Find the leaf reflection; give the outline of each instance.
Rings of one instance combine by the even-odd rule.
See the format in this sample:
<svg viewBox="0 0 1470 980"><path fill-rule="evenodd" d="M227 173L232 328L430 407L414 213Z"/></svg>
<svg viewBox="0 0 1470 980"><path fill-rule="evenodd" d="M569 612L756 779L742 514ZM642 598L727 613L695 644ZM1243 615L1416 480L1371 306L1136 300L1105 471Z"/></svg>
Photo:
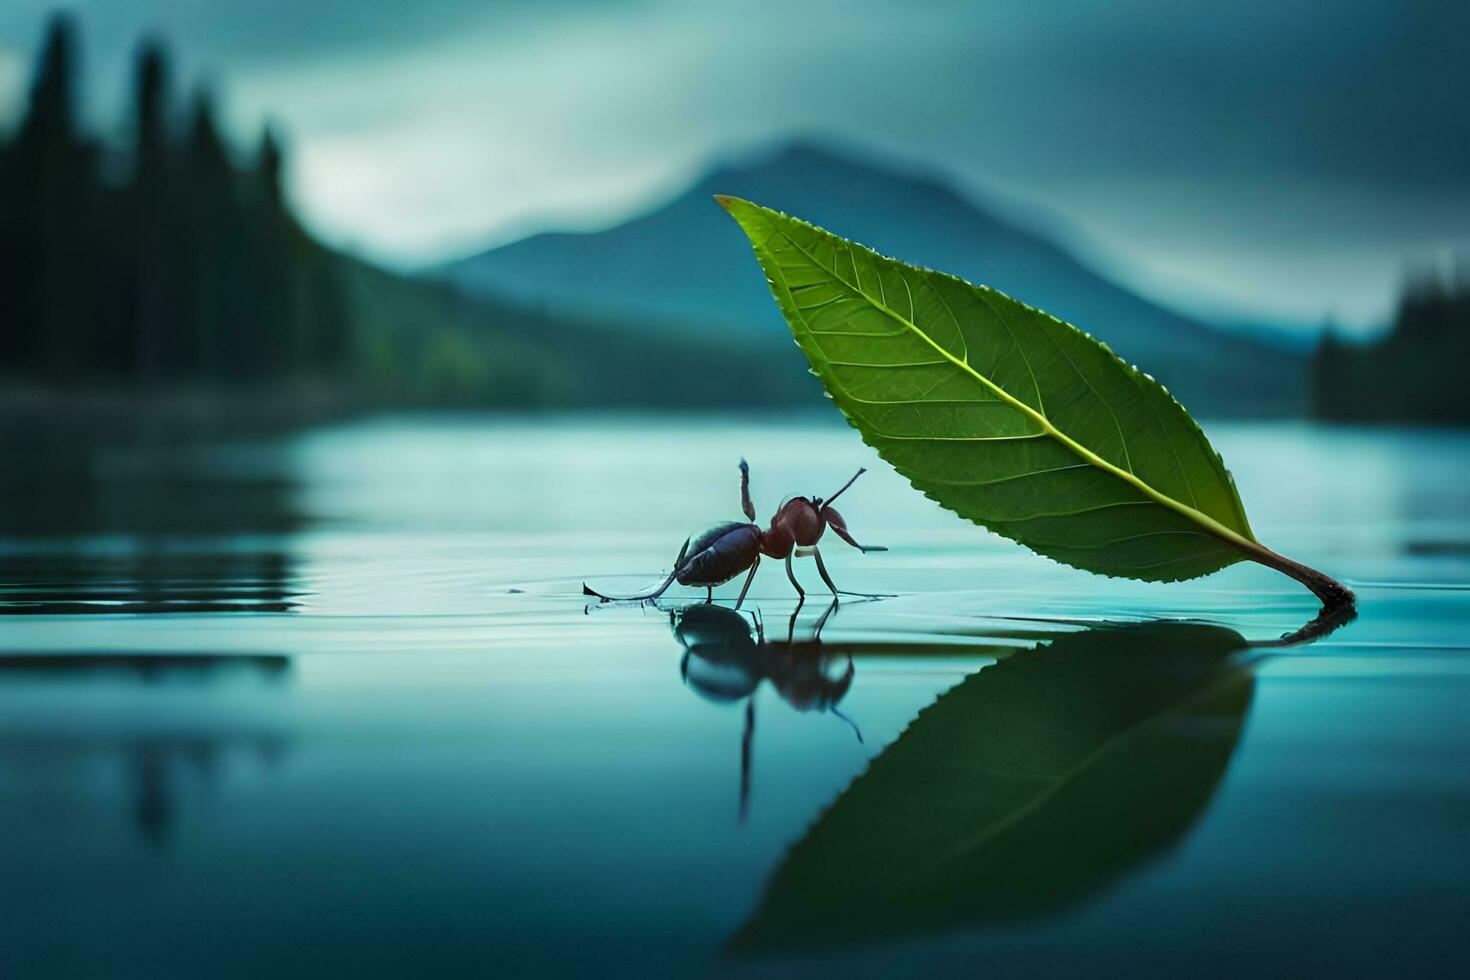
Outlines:
<svg viewBox="0 0 1470 980"><path fill-rule="evenodd" d="M730 943L741 951L854 943L1050 915L1086 900L1176 844L1205 811L1239 739L1255 686L1247 663L1237 656L1248 645L1237 633L1220 627L1179 623L1151 623L1070 633L982 669L939 698L843 792L779 865L755 914Z"/></svg>

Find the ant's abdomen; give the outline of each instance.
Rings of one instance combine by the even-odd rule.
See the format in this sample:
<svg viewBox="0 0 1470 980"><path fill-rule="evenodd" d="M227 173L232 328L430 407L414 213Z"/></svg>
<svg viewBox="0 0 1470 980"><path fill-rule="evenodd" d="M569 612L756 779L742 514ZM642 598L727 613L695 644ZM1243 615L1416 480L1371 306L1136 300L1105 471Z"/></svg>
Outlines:
<svg viewBox="0 0 1470 980"><path fill-rule="evenodd" d="M759 553L760 531L754 524L730 523L716 526L699 535L690 547L690 553L676 575L677 582L687 586L711 586L721 584L748 570Z"/></svg>

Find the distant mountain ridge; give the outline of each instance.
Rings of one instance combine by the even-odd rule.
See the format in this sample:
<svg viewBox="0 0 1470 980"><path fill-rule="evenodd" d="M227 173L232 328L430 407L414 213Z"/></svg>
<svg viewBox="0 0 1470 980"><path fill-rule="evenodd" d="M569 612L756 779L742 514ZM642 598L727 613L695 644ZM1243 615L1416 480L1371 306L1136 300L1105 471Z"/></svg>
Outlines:
<svg viewBox="0 0 1470 980"><path fill-rule="evenodd" d="M1074 323L1163 381L1194 411L1220 415L1284 415L1303 411L1305 366L1302 354L1249 336L1235 335L1161 306L1101 276L1056 242L981 208L940 178L869 161L806 140L739 164L718 167L668 203L640 217L599 232L538 234L447 265L440 272L468 291L504 297L554 313L594 314L634 323L656 321L661 328L743 333L756 343L786 344L787 331L744 238L711 199L715 193L736 195L790 213L904 261L939 269L992 287Z"/></svg>

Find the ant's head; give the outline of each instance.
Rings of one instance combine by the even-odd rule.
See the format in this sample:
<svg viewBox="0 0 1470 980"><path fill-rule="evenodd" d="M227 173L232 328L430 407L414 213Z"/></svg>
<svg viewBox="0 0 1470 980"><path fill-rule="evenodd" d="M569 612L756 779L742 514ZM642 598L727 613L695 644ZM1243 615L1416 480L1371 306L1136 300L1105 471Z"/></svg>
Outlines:
<svg viewBox="0 0 1470 980"><path fill-rule="evenodd" d="M836 660L817 649L787 648L776 662L770 678L783 700L798 711L828 710L836 706L847 694L854 680L855 670L851 657L847 657L845 670L833 672Z"/></svg>
<svg viewBox="0 0 1470 980"><path fill-rule="evenodd" d="M772 520L771 529L778 533L782 531L789 532L796 543L800 545L807 545L815 542L825 527L825 520L818 505L809 498L799 496L790 498L783 503Z"/></svg>
<svg viewBox="0 0 1470 980"><path fill-rule="evenodd" d="M866 471L860 468L855 475L835 493L825 500L821 497L792 497L783 502L772 519L770 527L761 534L761 549L764 554L776 558L786 558L794 547L810 547L817 543L828 525L830 504Z"/></svg>

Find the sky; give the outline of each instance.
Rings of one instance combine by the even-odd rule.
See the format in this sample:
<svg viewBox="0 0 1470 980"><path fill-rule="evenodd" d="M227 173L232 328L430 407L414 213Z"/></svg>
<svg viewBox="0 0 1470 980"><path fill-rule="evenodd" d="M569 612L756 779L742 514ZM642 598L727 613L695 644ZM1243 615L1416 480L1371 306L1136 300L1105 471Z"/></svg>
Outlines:
<svg viewBox="0 0 1470 980"><path fill-rule="evenodd" d="M89 116L120 137L132 49L150 31L172 43L181 88L207 83L221 98L230 127L244 140L270 118L287 134L292 197L311 228L331 242L399 267L423 266L549 228L597 228L632 216L674 195L712 164L795 135L824 135L945 174L974 197L1043 223L1102 270L1178 308L1221 319L1367 331L1387 320L1406 269L1470 254L1470 20L1464 0L1239 0L1232 4L1131 0L1092 3L1037 0L842 2L831 0L499 0L93 0L70 5L82 27ZM30 62L52 3L6 0L0 7L0 119L12 124L25 98Z"/></svg>

